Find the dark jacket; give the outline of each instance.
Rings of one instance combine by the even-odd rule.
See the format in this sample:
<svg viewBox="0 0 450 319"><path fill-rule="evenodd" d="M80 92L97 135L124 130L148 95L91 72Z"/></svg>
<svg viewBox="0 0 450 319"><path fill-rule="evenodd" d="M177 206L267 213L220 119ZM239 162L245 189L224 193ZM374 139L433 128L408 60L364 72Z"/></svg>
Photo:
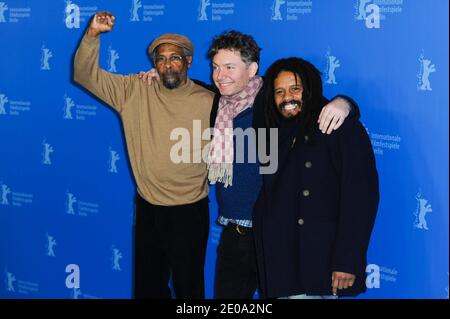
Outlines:
<svg viewBox="0 0 450 319"><path fill-rule="evenodd" d="M331 295L331 278L333 270L356 274L356 280L353 287L338 291L338 295L354 295L365 291L365 273L367 249L379 202L378 178L372 146L365 129L355 117L350 117L331 135L323 134L318 130L311 136L301 136L298 124L292 121L285 121L279 131L279 161L278 170L274 175L263 175L263 187L254 208L253 222L262 297L270 298L300 294L323 295Z"/></svg>

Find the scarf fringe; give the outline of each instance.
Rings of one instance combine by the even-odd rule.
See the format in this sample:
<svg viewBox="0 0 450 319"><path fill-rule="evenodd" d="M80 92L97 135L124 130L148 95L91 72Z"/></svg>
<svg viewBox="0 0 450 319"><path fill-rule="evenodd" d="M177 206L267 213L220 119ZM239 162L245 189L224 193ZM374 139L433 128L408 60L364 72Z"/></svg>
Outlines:
<svg viewBox="0 0 450 319"><path fill-rule="evenodd" d="M231 163L210 163L212 164L208 164L208 178L211 184L215 184L217 182L223 183L225 188L229 187L227 186L232 186L233 172L233 164Z"/></svg>

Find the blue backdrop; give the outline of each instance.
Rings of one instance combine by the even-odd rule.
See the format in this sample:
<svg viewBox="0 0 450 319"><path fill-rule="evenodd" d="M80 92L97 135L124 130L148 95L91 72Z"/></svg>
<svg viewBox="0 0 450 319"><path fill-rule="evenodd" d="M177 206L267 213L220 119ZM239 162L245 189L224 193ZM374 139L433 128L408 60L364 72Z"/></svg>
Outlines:
<svg viewBox="0 0 450 319"><path fill-rule="evenodd" d="M92 15L99 10L108 10L117 17L113 33L102 35L100 64L111 72L126 74L151 68L146 49L152 39L164 32L184 33L194 41L196 52L190 74L192 78L210 81L210 66L206 58L206 51L213 36L227 29L236 29L253 35L262 48L261 73L277 58L296 55L311 60L323 73L325 94L329 97L342 93L352 96L360 105L363 121L373 143L380 179L381 202L369 250L368 290L358 298L448 298L449 265L448 138L448 55L448 0L313 0L305 1L271 0L126 0L120 1L64 0L0 1L0 298L127 298L131 296L132 270L132 231L134 184L124 144L123 132L117 115L103 103L72 83L72 62L74 53ZM206 263L206 295L211 298L217 244L221 229L214 222L218 210L211 190L211 226Z"/></svg>

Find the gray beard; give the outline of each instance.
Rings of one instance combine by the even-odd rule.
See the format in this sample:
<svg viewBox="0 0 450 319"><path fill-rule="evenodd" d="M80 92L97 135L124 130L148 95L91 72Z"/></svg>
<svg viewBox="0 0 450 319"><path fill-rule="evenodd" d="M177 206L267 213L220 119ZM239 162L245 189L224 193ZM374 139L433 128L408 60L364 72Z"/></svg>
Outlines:
<svg viewBox="0 0 450 319"><path fill-rule="evenodd" d="M169 89L174 89L179 87L182 81L181 78L180 74L176 73L171 73L167 74L164 74L161 76L162 82L165 87Z"/></svg>

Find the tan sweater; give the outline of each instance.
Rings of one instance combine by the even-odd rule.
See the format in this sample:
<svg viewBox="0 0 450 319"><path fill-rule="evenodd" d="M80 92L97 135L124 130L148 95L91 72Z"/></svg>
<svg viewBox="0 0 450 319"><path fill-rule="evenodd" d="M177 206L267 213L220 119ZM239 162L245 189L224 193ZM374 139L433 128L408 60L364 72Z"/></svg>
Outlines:
<svg viewBox="0 0 450 319"><path fill-rule="evenodd" d="M74 80L114 108L120 115L124 128L128 152L133 172L137 185L139 194L150 203L163 206L181 205L195 202L208 196L207 171L205 162L193 163L193 154L198 158L201 148L209 141L192 142L193 132L193 120L201 120L201 132L209 126L210 113L214 94L188 79L186 84L178 88L170 90L157 82L150 86L144 83L134 74L125 76L109 73L99 67L98 62L100 42L99 37L95 38L85 35L76 53L74 64ZM170 156L171 148L176 144L180 144L181 138L176 134L176 140L170 140L170 134L174 128L181 128L190 134L190 163L174 163Z"/></svg>

